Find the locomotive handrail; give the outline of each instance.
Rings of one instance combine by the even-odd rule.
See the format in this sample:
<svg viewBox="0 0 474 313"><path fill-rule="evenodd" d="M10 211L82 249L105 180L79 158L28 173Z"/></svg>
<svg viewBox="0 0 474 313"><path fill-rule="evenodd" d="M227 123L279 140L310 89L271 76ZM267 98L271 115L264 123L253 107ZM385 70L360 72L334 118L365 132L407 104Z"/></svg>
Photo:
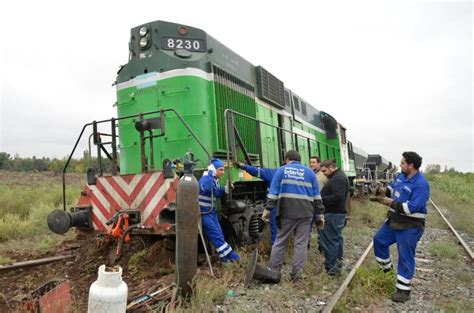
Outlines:
<svg viewBox="0 0 474 313"><path fill-rule="evenodd" d="M198 143L207 155L210 163L211 157L209 152L203 144L177 111L173 109L159 109L161 110L150 111L148 112L129 115L117 118L114 118L87 123L83 126L74 146L64 167L62 173L63 197L63 210L66 211L66 190L65 175L70 162L81 139L83 135L86 128L90 126L115 121L136 117L142 116L159 113L162 113L170 111L174 113L189 132Z"/></svg>
<svg viewBox="0 0 474 313"><path fill-rule="evenodd" d="M224 118L226 137L226 142L227 164L230 164L230 158L229 133L227 121L228 121L227 116L229 113L237 115L257 122L257 126L260 123L289 133L295 135L311 140L317 143L320 142L315 139L302 135L278 126L273 125L269 123L259 120L258 119L230 109L226 109L224 112ZM229 188L229 199L232 200L232 191L231 193L232 188ZM231 176L231 169L228 165L228 174L227 174L230 179ZM293 135L292 137L292 143L293 141ZM231 183L229 179L229 185ZM233 156L236 158L236 155Z"/></svg>

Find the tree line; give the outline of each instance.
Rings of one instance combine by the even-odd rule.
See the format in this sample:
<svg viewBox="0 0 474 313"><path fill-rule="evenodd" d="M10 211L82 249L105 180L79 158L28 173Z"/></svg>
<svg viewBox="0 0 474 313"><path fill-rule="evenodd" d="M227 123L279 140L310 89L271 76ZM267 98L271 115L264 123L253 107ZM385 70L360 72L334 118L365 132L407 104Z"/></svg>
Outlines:
<svg viewBox="0 0 474 313"><path fill-rule="evenodd" d="M67 156L61 159L55 158L49 158L45 157L39 158L35 156L31 157L21 157L17 154L13 155L13 156L5 152L0 152L0 170L22 172L36 171L37 172L51 171L57 174L62 172L67 160ZM85 173L89 167L98 168L98 160L94 157L90 157L87 149L83 154L82 158L78 159L71 159L68 167L67 172ZM102 158L102 166L106 169L110 168L111 162L106 158Z"/></svg>
<svg viewBox="0 0 474 313"><path fill-rule="evenodd" d="M453 167L448 168L446 164L443 171L441 169L441 165L437 164L429 164L426 166L425 173L427 174L431 174L450 173L458 173L458 171Z"/></svg>

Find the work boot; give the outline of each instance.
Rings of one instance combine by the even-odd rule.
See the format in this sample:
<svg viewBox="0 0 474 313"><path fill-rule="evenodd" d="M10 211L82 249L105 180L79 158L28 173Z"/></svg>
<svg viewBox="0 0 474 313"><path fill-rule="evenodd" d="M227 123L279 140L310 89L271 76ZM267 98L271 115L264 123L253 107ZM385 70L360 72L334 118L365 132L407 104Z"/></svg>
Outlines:
<svg viewBox="0 0 474 313"><path fill-rule="evenodd" d="M337 265L332 268L328 269L327 270L327 274L332 277L333 277L337 276L341 274L341 268L336 264Z"/></svg>
<svg viewBox="0 0 474 313"><path fill-rule="evenodd" d="M384 273L389 273L393 271L393 265L392 265L388 268L380 268L382 269Z"/></svg>
<svg viewBox="0 0 474 313"><path fill-rule="evenodd" d="M297 283L301 281L302 279L302 277L298 274L291 273L290 276L289 280L294 283Z"/></svg>
<svg viewBox="0 0 474 313"><path fill-rule="evenodd" d="M392 301L397 302L403 303L410 299L410 290L402 290L397 288L396 292L391 296Z"/></svg>

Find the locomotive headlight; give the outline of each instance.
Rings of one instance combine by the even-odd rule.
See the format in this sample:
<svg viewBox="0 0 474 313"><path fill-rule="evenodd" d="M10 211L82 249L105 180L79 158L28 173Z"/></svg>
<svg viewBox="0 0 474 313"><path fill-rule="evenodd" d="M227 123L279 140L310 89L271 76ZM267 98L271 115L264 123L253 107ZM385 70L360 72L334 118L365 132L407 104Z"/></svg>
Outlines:
<svg viewBox="0 0 474 313"><path fill-rule="evenodd" d="M146 26L142 26L139 30L139 35L141 36L145 36L148 32L148 28Z"/></svg>
<svg viewBox="0 0 474 313"><path fill-rule="evenodd" d="M142 37L139 42L139 44L141 48L145 48L149 43L149 39L146 37Z"/></svg>

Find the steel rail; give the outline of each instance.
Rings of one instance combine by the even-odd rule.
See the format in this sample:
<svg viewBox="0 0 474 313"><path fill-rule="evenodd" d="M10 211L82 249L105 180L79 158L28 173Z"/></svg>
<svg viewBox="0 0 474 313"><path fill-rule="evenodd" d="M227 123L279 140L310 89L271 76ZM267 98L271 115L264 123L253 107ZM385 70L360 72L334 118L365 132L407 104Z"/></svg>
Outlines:
<svg viewBox="0 0 474 313"><path fill-rule="evenodd" d="M338 289L333 295L322 311L324 313L328 313L332 312L333 309L349 284L355 275L357 270L364 261L367 256L371 250L373 246L373 241L371 241L362 255L354 266L351 270L350 272Z"/></svg>
<svg viewBox="0 0 474 313"><path fill-rule="evenodd" d="M343 282L338 289L333 295L329 301L326 305L322 312L325 313L331 313L338 301L353 278L357 270L363 262L374 245L372 240L366 249ZM474 260L474 255L472 251L459 234L454 228L431 198L429 200L438 212L442 218L456 237L463 247L471 259L471 261Z"/></svg>
<svg viewBox="0 0 474 313"><path fill-rule="evenodd" d="M459 234L454 228L441 211L431 198L429 199L431 203L435 208L438 212L442 218L447 224L460 243L471 259L472 262L474 259L474 255L472 251L466 243Z"/></svg>

